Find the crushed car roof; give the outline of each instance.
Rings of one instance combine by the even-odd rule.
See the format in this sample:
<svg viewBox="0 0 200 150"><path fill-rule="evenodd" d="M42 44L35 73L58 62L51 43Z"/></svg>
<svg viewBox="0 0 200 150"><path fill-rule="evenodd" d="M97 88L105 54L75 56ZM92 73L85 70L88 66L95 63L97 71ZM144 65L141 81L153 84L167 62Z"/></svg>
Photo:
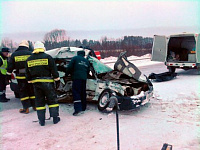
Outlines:
<svg viewBox="0 0 200 150"><path fill-rule="evenodd" d="M108 66L103 63L97 59L93 57L88 57L91 50L82 48L72 47L60 47L62 48L58 48L46 51L46 53L50 55L54 58L63 59L69 59L77 55L77 52L80 51L84 50L85 52L85 57L87 57L91 64L92 63L95 70L97 74L105 73L113 70ZM146 79L141 72L135 65L128 61L125 55L126 52L124 52L120 54L114 66L114 70L118 70L118 71L122 72L130 77L142 82L146 82Z"/></svg>
<svg viewBox="0 0 200 150"><path fill-rule="evenodd" d="M77 52L80 51L84 50L85 51L85 55L88 56L88 55L90 51L90 50L82 48L72 47L60 47L62 48L57 48L50 50L46 51L45 53L49 54L50 55L54 58L71 58L77 55Z"/></svg>

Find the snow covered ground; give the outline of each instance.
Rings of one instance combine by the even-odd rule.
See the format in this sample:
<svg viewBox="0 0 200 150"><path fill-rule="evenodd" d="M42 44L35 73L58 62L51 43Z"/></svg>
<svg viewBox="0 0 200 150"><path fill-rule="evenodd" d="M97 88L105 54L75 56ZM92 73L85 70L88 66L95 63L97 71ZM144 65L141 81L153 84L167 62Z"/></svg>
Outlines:
<svg viewBox="0 0 200 150"><path fill-rule="evenodd" d="M154 62L150 60L151 56L150 54L147 54L140 57L136 56L131 56L127 58L130 62L134 63L137 67L146 66L155 64L159 64L161 62ZM112 56L102 59L101 60L101 61L112 68L114 68L114 64L117 60L117 57L113 57Z"/></svg>
<svg viewBox="0 0 200 150"><path fill-rule="evenodd" d="M134 111L123 111L119 112L120 132L120 146L121 150L160 150L163 144L166 143L173 145L173 150L198 150L200 147L200 90L199 88L200 78L195 69L187 71L177 70L178 75L176 79L166 82L153 82L154 88L154 95L149 104ZM0 149L5 150L19 150L23 149L34 150L99 150L112 150L117 149L116 127L115 112L108 114L104 114L98 111L96 104L89 104L86 112L82 115L76 117L72 116L73 110L73 104L60 104L60 112L61 122L55 125L51 121L46 121L46 126L43 127L39 126L38 122L32 122L38 119L37 118L36 112L31 110L29 114L21 114L17 112L21 107L19 99L15 99L12 92L7 86L7 96L12 99L7 103L0 103L0 114L1 132ZM147 74L153 71L162 72L167 71L163 63L151 62L149 58L144 60L134 61L134 64ZM48 110L45 118L49 117ZM112 63L108 65L112 67Z"/></svg>

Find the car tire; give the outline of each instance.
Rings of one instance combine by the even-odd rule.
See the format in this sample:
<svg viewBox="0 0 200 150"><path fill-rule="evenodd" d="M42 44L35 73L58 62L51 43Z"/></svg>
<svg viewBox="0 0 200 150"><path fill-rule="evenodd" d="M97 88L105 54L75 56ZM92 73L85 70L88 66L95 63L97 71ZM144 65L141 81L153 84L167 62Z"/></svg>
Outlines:
<svg viewBox="0 0 200 150"><path fill-rule="evenodd" d="M111 96L112 92L110 89L106 89L103 91L102 92L99 97L98 102L98 107L99 111L104 111L108 106L110 102L110 100L109 100Z"/></svg>

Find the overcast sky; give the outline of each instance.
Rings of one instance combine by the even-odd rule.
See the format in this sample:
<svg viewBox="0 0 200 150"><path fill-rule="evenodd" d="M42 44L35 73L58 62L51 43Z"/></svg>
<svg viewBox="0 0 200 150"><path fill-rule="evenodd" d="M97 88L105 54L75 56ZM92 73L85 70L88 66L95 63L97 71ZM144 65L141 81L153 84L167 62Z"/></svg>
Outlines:
<svg viewBox="0 0 200 150"><path fill-rule="evenodd" d="M200 14L200 2L196 1L146 1L105 1L101 0L95 1L44 1L41 2L37 1L28 1L1 0L1 28L0 32L3 33L26 32L50 31L55 28L69 30L111 30L132 29L154 27L171 27L196 26L200 27L200 19L198 14Z"/></svg>

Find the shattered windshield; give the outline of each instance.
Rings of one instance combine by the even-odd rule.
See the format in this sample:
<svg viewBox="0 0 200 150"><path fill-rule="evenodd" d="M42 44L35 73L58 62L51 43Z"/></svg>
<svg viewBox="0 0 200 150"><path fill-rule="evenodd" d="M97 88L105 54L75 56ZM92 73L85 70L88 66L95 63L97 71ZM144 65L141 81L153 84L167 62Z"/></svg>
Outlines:
<svg viewBox="0 0 200 150"><path fill-rule="evenodd" d="M96 73L99 74L108 72L112 71L112 69L106 65L102 63L102 62L97 59L93 57L89 56L88 61L89 59L89 61L92 65Z"/></svg>

